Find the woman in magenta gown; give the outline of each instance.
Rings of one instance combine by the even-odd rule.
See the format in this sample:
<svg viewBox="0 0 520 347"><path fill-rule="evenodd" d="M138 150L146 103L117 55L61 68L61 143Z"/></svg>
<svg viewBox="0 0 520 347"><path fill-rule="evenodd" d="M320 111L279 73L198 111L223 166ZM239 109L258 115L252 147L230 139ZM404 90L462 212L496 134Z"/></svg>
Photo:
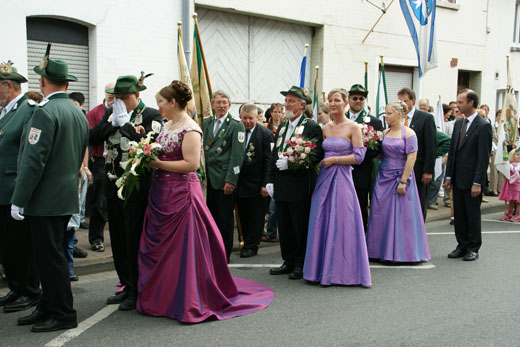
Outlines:
<svg viewBox="0 0 520 347"><path fill-rule="evenodd" d="M372 195L367 234L367 244L368 254L370 258L394 262L419 262L431 260L423 217L413 170L417 151L417 139L414 131L402 124L403 114L407 113L406 104L399 102L395 102L386 106L386 120L390 128L384 135L382 143L382 151L383 157L379 167Z"/></svg>
<svg viewBox="0 0 520 347"><path fill-rule="evenodd" d="M155 170L145 217L138 258L139 272L137 310L141 313L153 316L164 316L187 323L196 323L209 319L226 319L251 313L264 309L271 303L274 293L269 288L249 280L232 277L228 269L225 251L220 233L205 203L196 170L199 164L201 149L201 129L186 113L185 108L192 95L186 84L175 80L171 85L163 88L156 96L159 108L168 120L156 140L162 147L158 157L151 165Z"/></svg>
<svg viewBox="0 0 520 347"><path fill-rule="evenodd" d="M362 216L352 177L352 164L361 163L367 150L363 145L361 130L357 124L345 117L345 108L347 104L347 92L340 89L334 89L328 95L329 107L334 120L323 126L323 134L325 138L323 145L325 155L314 192L312 197L307 246L304 268L304 279L313 282L318 282L323 285L361 285L367 287L371 285L371 277L365 240L364 227Z"/></svg>

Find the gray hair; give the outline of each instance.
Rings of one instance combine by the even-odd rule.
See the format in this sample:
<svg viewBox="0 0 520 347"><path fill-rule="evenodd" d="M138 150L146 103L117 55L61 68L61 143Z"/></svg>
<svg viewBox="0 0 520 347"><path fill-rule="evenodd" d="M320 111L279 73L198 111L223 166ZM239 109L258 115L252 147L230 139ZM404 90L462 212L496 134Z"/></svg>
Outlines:
<svg viewBox="0 0 520 347"><path fill-rule="evenodd" d="M253 113L256 115L258 115L258 107L255 105L251 103L245 103L247 104L243 104L240 110L240 115L242 115L244 113Z"/></svg>
<svg viewBox="0 0 520 347"><path fill-rule="evenodd" d="M216 90L212 95L211 99L214 100L216 96L219 96L227 99L229 104L231 104L231 100L228 94L222 90Z"/></svg>

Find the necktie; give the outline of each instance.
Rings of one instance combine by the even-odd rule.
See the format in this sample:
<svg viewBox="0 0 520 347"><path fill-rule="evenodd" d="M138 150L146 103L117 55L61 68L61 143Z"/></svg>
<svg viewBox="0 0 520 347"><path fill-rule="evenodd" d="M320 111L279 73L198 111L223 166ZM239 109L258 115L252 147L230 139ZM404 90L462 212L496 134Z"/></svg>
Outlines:
<svg viewBox="0 0 520 347"><path fill-rule="evenodd" d="M405 115L405 121L404 125L408 127L408 117L409 119L408 115Z"/></svg>
<svg viewBox="0 0 520 347"><path fill-rule="evenodd" d="M468 120L465 116L463 123L461 131L459 138L457 149L459 149L461 145L466 134L466 131Z"/></svg>
<svg viewBox="0 0 520 347"><path fill-rule="evenodd" d="M217 134L220 127L220 119L216 119L215 121L214 132L213 130L213 135L216 136L216 134Z"/></svg>

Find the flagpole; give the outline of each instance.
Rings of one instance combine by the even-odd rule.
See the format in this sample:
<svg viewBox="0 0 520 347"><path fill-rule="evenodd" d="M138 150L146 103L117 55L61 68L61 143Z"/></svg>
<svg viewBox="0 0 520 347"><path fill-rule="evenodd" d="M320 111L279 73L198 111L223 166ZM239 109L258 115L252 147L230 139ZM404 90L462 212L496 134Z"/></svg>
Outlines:
<svg viewBox="0 0 520 347"><path fill-rule="evenodd" d="M362 43L366 43L365 42L368 37L373 31L375 27L379 22L381 19L386 13L388 9L392 4L394 1L395 0L391 0L391 1L387 7L383 10L383 12L375 23L371 28L362 41Z"/></svg>
<svg viewBox="0 0 520 347"><path fill-rule="evenodd" d="M207 80L210 97L211 97L212 93L212 89L209 76L203 48L201 40L201 37L198 26L197 13L194 13L192 16L194 20L194 25L199 39L201 54L203 63L206 73L206 78Z"/></svg>
<svg viewBox="0 0 520 347"><path fill-rule="evenodd" d="M368 61L366 61L364 62L365 70L365 89L368 89Z"/></svg>
<svg viewBox="0 0 520 347"><path fill-rule="evenodd" d="M316 95L318 94L317 90L318 84L319 68L320 67L316 65L315 68L315 84L316 92L315 90Z"/></svg>
<svg viewBox="0 0 520 347"><path fill-rule="evenodd" d="M326 100L326 94L325 90L322 90L322 100L325 104Z"/></svg>

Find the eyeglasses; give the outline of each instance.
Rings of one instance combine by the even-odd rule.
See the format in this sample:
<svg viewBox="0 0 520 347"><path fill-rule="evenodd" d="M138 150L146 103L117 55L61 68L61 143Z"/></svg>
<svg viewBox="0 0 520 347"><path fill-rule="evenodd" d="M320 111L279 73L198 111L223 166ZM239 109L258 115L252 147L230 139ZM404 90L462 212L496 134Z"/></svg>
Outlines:
<svg viewBox="0 0 520 347"><path fill-rule="evenodd" d="M365 99L365 97L361 96L357 97L359 96L353 96L350 98L354 101L364 101Z"/></svg>

